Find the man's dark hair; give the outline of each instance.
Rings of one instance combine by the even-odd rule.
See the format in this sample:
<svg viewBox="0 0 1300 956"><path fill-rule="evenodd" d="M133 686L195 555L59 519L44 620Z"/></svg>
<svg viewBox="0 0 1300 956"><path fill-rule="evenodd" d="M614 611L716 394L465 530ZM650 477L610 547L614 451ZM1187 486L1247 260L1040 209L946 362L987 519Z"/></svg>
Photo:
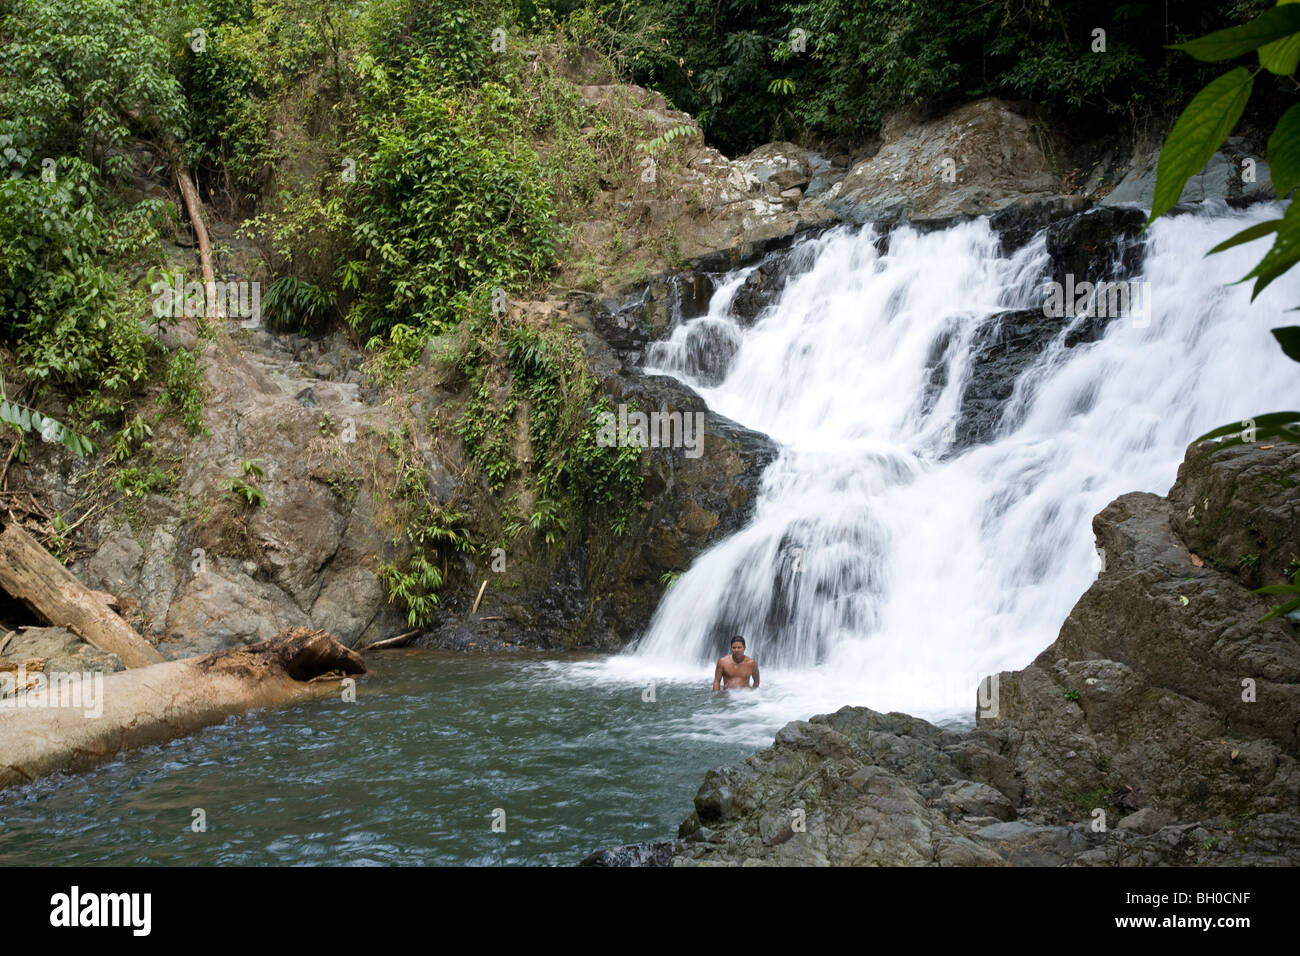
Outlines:
<svg viewBox="0 0 1300 956"><path fill-rule="evenodd" d="M737 642L741 642L742 646L747 646L745 640L742 636L736 635L738 636L733 637L729 643L729 644L733 644Z"/></svg>

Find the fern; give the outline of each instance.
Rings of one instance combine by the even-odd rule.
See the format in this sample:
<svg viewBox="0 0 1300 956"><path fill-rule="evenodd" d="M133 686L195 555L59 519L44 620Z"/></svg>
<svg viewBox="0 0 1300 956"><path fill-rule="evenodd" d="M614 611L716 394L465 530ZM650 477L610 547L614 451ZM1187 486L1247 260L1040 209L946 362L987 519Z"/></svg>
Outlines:
<svg viewBox="0 0 1300 956"><path fill-rule="evenodd" d="M640 146L645 152L653 152L671 143L677 139L699 134L700 130L696 125L683 124L670 128L661 135Z"/></svg>
<svg viewBox="0 0 1300 956"><path fill-rule="evenodd" d="M60 443L79 457L94 452L94 445L87 437L73 431L61 422L30 407L8 399L2 377L0 377L0 423L11 426L23 433L31 432L40 435L43 441Z"/></svg>
<svg viewBox="0 0 1300 956"><path fill-rule="evenodd" d="M263 309L269 327L287 332L296 326L299 331L306 331L321 324L325 320L333 298L318 286L293 276L285 275L272 281L262 302Z"/></svg>

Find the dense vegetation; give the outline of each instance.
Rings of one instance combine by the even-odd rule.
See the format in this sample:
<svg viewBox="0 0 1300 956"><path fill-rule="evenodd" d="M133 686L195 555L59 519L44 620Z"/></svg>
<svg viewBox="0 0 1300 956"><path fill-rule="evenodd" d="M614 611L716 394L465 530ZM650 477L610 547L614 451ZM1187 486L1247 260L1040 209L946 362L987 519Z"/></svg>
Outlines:
<svg viewBox="0 0 1300 956"><path fill-rule="evenodd" d="M12 0L0 16L0 328L0 349L7 351L8 398L23 397L23 406L66 404L70 423L96 432L117 417L124 420L130 396L162 361L139 320L142 299L123 278L127 265L156 250L165 209L157 200L126 202L119 188L130 168L125 149L132 136L145 135L167 143L181 135L185 105L165 47L136 7L108 0ZM73 450L88 450L88 440L60 427L52 431L30 428L48 439L58 433ZM25 421L7 421L19 429L17 452L26 457Z"/></svg>
<svg viewBox="0 0 1300 956"><path fill-rule="evenodd" d="M1190 58L1169 55L1162 45L1245 19L1266 7L1265 0L1180 3L875 0L560 2L554 8L505 0L376 0L341 6L297 0L5 0L0 18L0 172L6 174L0 224L0 345L11 353L9 391L68 411L72 423L92 433L120 424L134 389L163 374L163 358L139 321L143 269L160 263L159 239L171 228L163 201L125 199L131 179L191 168L207 200L245 224L269 263L268 320L277 328L320 329L342 320L374 347L392 344L409 360L422 338L460 323L471 296L497 287L511 292L545 282L562 242L564 204L589 198L599 186L596 155L619 151L617 130L584 127L568 93L537 70L539 48L595 45L625 72L696 115L711 141L735 151L775 137L864 139L891 108L996 93L1028 97L1090 121L1168 107L1201 75ZM1106 30L1104 52L1097 52L1097 29Z"/></svg>
<svg viewBox="0 0 1300 956"><path fill-rule="evenodd" d="M588 10L591 34L620 57L637 80L662 91L679 107L697 116L712 140L726 151L745 151L769 140L844 137L853 141L872 131L889 110L919 104L938 109L975 96L998 95L1029 99L1060 111L1086 129L1172 108L1202 77L1196 64L1170 53L1164 46L1250 17L1271 4L1268 0L1185 0L1176 4L1122 0L740 0L623 0Z"/></svg>

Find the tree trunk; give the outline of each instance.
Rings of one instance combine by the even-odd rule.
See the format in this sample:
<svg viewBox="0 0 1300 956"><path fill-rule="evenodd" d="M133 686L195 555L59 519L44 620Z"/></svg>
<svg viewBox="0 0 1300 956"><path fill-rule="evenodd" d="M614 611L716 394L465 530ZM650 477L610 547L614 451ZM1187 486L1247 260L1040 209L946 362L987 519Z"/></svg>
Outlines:
<svg viewBox="0 0 1300 956"><path fill-rule="evenodd" d="M199 248L205 295L205 316L209 318L219 317L221 310L217 301L214 271L211 258L211 246L202 215L201 201L196 187L187 169L181 168L175 173L187 212L191 221Z"/></svg>
<svg viewBox="0 0 1300 956"><path fill-rule="evenodd" d="M51 625L69 628L95 647L118 655L127 668L136 668L163 662L164 658L158 651L107 606L97 592L91 591L15 522L10 522L0 535L0 589L22 602Z"/></svg>

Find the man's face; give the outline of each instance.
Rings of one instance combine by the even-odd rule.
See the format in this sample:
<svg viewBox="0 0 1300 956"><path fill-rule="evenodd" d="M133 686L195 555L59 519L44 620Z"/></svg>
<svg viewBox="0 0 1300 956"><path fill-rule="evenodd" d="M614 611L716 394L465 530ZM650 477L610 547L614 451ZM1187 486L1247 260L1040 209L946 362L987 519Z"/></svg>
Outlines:
<svg viewBox="0 0 1300 956"><path fill-rule="evenodd" d="M733 660L737 663L743 662L744 657L745 645L738 641L736 641L731 643L731 653Z"/></svg>

